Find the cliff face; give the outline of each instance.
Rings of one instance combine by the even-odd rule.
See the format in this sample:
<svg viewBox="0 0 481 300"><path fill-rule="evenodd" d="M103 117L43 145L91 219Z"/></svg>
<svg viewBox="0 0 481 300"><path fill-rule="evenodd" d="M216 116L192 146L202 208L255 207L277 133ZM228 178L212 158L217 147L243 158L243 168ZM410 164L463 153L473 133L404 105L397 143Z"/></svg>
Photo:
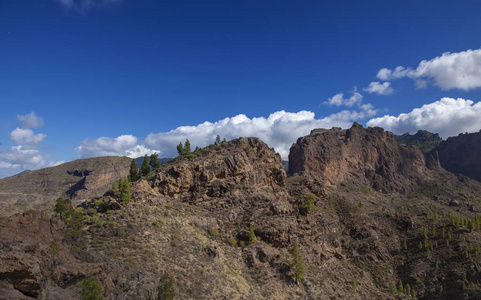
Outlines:
<svg viewBox="0 0 481 300"><path fill-rule="evenodd" d="M190 160L173 160L160 172L155 175L151 185L163 195L184 200L190 202L203 202L215 197L222 197L244 189L260 189L265 188L275 190L281 190L285 185L286 174L283 169L281 157L271 148L257 138L240 138L224 144L214 145L193 154Z"/></svg>
<svg viewBox="0 0 481 300"><path fill-rule="evenodd" d="M310 135L298 139L296 143L291 146L289 157L289 170L291 174L303 172L317 178L322 182L328 185L336 185L348 180L355 180L363 182L371 186L376 190L386 192L406 192L422 184L424 175L426 171L426 162L423 154L417 147L405 147L398 144L394 138L393 134L378 127L374 128L364 128L355 122L350 129L344 130L336 128L329 130L313 130Z"/></svg>
<svg viewBox="0 0 481 300"><path fill-rule="evenodd" d="M477 180L481 182L481 131L477 133L465 134L461 134L456 137L451 137L444 141L436 148L433 150L438 152L441 165L443 168L453 173L460 173Z"/></svg>
<svg viewBox="0 0 481 300"><path fill-rule="evenodd" d="M17 212L22 212L31 209L47 209L53 207L55 199L59 197L64 197L74 199L85 199L91 196L97 196L107 191L115 180L128 175L131 159L126 157L98 157L96 158L82 159L67 163L58 166L32 171L13 177L0 179L0 216L5 215L11 215Z"/></svg>

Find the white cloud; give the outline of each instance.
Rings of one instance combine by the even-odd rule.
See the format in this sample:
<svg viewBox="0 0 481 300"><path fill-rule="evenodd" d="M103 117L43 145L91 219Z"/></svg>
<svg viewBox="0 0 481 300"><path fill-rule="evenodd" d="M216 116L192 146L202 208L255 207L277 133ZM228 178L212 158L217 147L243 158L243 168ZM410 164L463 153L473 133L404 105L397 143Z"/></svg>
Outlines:
<svg viewBox="0 0 481 300"><path fill-rule="evenodd" d="M35 134L31 128L37 128L43 126L43 119L35 114L34 112L24 115L17 115L17 119L22 123L22 126L27 128L15 128L7 137L13 142L14 146L0 148L0 177L9 176L13 175L27 169L31 170L41 168L48 167L64 162L54 162L49 160L50 155L40 152L37 148L40 143L46 138L46 134L41 133Z"/></svg>
<svg viewBox="0 0 481 300"><path fill-rule="evenodd" d="M12 141L17 145L21 145L36 146L42 142L45 139L46 135L42 133L34 134L32 130L28 129L16 128L16 129L12 131L9 135L9 139Z"/></svg>
<svg viewBox="0 0 481 300"><path fill-rule="evenodd" d="M424 105L420 108L416 108L410 112L401 114L398 116L392 116L388 115L381 117L372 119L367 122L367 126L379 126L395 133L400 134L407 132L414 133L421 129L436 133L445 138L467 132L478 132L481 128L481 102L475 103L471 100L448 98L446 97L436 102Z"/></svg>
<svg viewBox="0 0 481 300"><path fill-rule="evenodd" d="M407 77L415 80L417 88L421 88L425 87L430 83L444 90L458 89L467 91L481 87L481 48L474 50L469 49L465 51L454 53L446 52L441 55L430 60L425 60L421 61L416 69L407 68L400 66L396 67L394 71L384 68L378 71L377 77L382 80L389 80Z"/></svg>
<svg viewBox="0 0 481 300"><path fill-rule="evenodd" d="M24 115L18 115L16 116L18 120L22 123L22 127L25 128L39 128L43 126L44 124L43 118L40 117L35 114L35 112L31 112L31 113Z"/></svg>
<svg viewBox="0 0 481 300"><path fill-rule="evenodd" d="M394 90L392 88L390 85L392 83L388 82L385 82L381 84L380 82L371 82L368 87L363 89L363 90L368 92L369 93L375 93L381 95L387 95L392 94Z"/></svg>
<svg viewBox="0 0 481 300"><path fill-rule="evenodd" d="M359 93L355 91L352 96L348 98L344 98L344 94L343 93L339 93L328 99L324 104L327 104L331 106L346 106L351 107L354 105L359 104L362 102L363 96Z"/></svg>
<svg viewBox="0 0 481 300"><path fill-rule="evenodd" d="M18 146L13 146L9 149L5 148L0 149L0 162L5 166L10 165L9 168L14 168L19 166L21 170L30 169L35 169L52 166L56 163L45 160L49 158L49 155L42 153L37 149L34 149L20 145L16 145Z"/></svg>
<svg viewBox="0 0 481 300"><path fill-rule="evenodd" d="M157 151L149 149L142 145L139 145L137 137L130 135L122 135L116 138L101 137L94 140L88 139L84 140L75 150L80 156L82 158L101 156L126 156L134 158L147 154L149 155Z"/></svg>
<svg viewBox="0 0 481 300"><path fill-rule="evenodd" d="M196 146L203 147L213 143L217 135L228 140L240 137L258 137L272 147L285 159L287 159L290 146L300 137L309 134L312 129L317 128L327 128L338 127L347 128L351 126L353 121L369 116L373 115L372 105L366 104L360 112L346 110L340 113L334 114L321 119L316 119L314 113L309 111L302 111L295 113L280 111L274 112L267 117L249 118L242 114L236 116L231 118L226 118L213 123L209 122L205 122L196 126L182 126L168 132L153 133L148 135L144 142L147 147L153 148L162 149L161 156L166 157L177 156L175 148L179 143L189 139L194 148Z"/></svg>

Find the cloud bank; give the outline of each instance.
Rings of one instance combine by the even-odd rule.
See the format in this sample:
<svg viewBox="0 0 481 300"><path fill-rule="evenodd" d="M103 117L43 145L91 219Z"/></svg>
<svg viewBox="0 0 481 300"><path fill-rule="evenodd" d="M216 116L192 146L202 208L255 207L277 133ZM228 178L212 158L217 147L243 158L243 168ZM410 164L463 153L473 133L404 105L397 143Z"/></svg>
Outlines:
<svg viewBox="0 0 481 300"><path fill-rule="evenodd" d="M75 150L82 158L101 156L127 156L133 158L151 154L158 151L152 150L147 148L143 145L139 145L137 137L130 135L122 135L116 138L102 137L93 140L89 139L84 140Z"/></svg>
<svg viewBox="0 0 481 300"><path fill-rule="evenodd" d="M401 66L396 67L394 70L384 68L378 71L377 76L380 80L392 80L407 77L414 80L418 88L423 88L430 84L437 86L442 90L458 89L467 91L481 87L481 48L476 50L470 50L454 53L446 52L441 55L430 60L425 60L421 61L416 69L408 68Z"/></svg>
<svg viewBox="0 0 481 300"><path fill-rule="evenodd" d="M478 132L481 128L481 102L474 103L474 101L460 98L456 99L445 97L438 101L414 109L408 113L403 113L397 116L392 116L388 115L381 117L372 119L367 122L367 126L378 126L395 133L400 134L407 132L414 133L421 129L436 133L445 138L458 135L459 133L470 132Z"/></svg>
<svg viewBox="0 0 481 300"><path fill-rule="evenodd" d="M300 137L309 134L312 129L338 127L347 128L351 126L353 121L372 116L376 112L370 104L359 105L360 111L353 111L345 110L317 120L314 113L309 111L301 111L296 113L281 111L274 112L267 117L248 118L244 113L233 117L228 117L215 122L206 122L193 126L181 126L167 132L151 133L142 142L133 136L120 136L116 138L103 137L93 140L89 139L82 142L75 150L82 158L103 155L123 155L131 157L137 157L157 151L161 157L172 157L177 156L176 147L179 143L188 139L193 147L204 147L214 142L217 135L228 140L240 137L258 137L276 150L286 160L290 146Z"/></svg>

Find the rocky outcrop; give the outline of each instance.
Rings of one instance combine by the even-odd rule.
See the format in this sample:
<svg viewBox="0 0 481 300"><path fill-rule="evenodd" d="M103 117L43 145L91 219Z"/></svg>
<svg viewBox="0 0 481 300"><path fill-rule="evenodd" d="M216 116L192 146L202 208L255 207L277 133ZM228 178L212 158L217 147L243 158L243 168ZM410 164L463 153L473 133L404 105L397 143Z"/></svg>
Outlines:
<svg viewBox="0 0 481 300"><path fill-rule="evenodd" d="M241 189L252 189L273 188L277 191L284 190L286 174L283 169L281 157L271 148L257 138L240 138L221 144L213 145L193 154L190 160L185 157L180 157L164 165L152 180L152 186L162 195L193 202L207 201L212 198L219 198Z"/></svg>
<svg viewBox="0 0 481 300"><path fill-rule="evenodd" d="M461 134L456 137L451 137L441 143L435 150L439 155L439 159L442 167L452 173L459 173L477 180L481 182L481 131L476 133L471 133Z"/></svg>
<svg viewBox="0 0 481 300"><path fill-rule="evenodd" d="M0 219L0 293L0 299L54 299L48 296L49 292L56 289L60 290L60 295L70 297L70 291L64 290L85 277L90 273L98 275L107 282L105 272L106 267L101 263L91 263L79 261L69 250L69 246L63 242L65 230L63 222L57 219L47 217L43 212L35 211L30 211L20 214ZM57 251L52 251L52 243L58 246ZM66 299L60 296L53 298L58 299ZM1 298L7 294L8 298Z"/></svg>
<svg viewBox="0 0 481 300"><path fill-rule="evenodd" d="M329 130L313 130L310 135L298 139L296 143L291 146L289 157L289 167L290 173L305 173L328 185L336 185L346 181L356 181L360 183L364 182L379 191L388 192L404 192L409 191L421 184L426 170L426 163L423 153L416 147L407 147L397 144L393 134L378 127L366 129L355 122L350 129L344 130L337 128Z"/></svg>

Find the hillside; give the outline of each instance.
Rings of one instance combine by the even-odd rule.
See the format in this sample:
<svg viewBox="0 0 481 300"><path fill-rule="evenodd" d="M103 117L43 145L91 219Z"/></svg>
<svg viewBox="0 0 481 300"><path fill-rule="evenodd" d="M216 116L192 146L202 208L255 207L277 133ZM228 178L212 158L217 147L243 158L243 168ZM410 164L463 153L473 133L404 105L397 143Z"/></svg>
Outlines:
<svg viewBox="0 0 481 300"><path fill-rule="evenodd" d="M131 159L126 157L95 157L97 158L80 159L57 166L23 173L16 176L0 179L0 215L5 216L31 209L43 210L52 209L55 201L58 197L65 197L73 199L87 199L88 197L101 195L107 191L111 186L113 181L128 174Z"/></svg>
<svg viewBox="0 0 481 300"><path fill-rule="evenodd" d="M366 128L355 123L351 129L313 130L309 136L299 138L290 151L290 175L286 174L279 155L258 138L241 138L213 145L171 160L132 185L132 203L122 203L118 191L109 191L85 202L62 221L51 212L32 212L0 218L0 233L3 250L0 254L0 294L12 299L76 299L82 290L78 283L90 274L95 274L106 299L157 299L162 274L168 272L178 299L477 299L481 291L481 219L479 215L481 184L466 177L450 173L440 167L434 155L428 158L416 147L399 145L391 133L378 128ZM295 247L299 248L301 259L292 253ZM59 246L58 251L51 251L55 241Z"/></svg>

